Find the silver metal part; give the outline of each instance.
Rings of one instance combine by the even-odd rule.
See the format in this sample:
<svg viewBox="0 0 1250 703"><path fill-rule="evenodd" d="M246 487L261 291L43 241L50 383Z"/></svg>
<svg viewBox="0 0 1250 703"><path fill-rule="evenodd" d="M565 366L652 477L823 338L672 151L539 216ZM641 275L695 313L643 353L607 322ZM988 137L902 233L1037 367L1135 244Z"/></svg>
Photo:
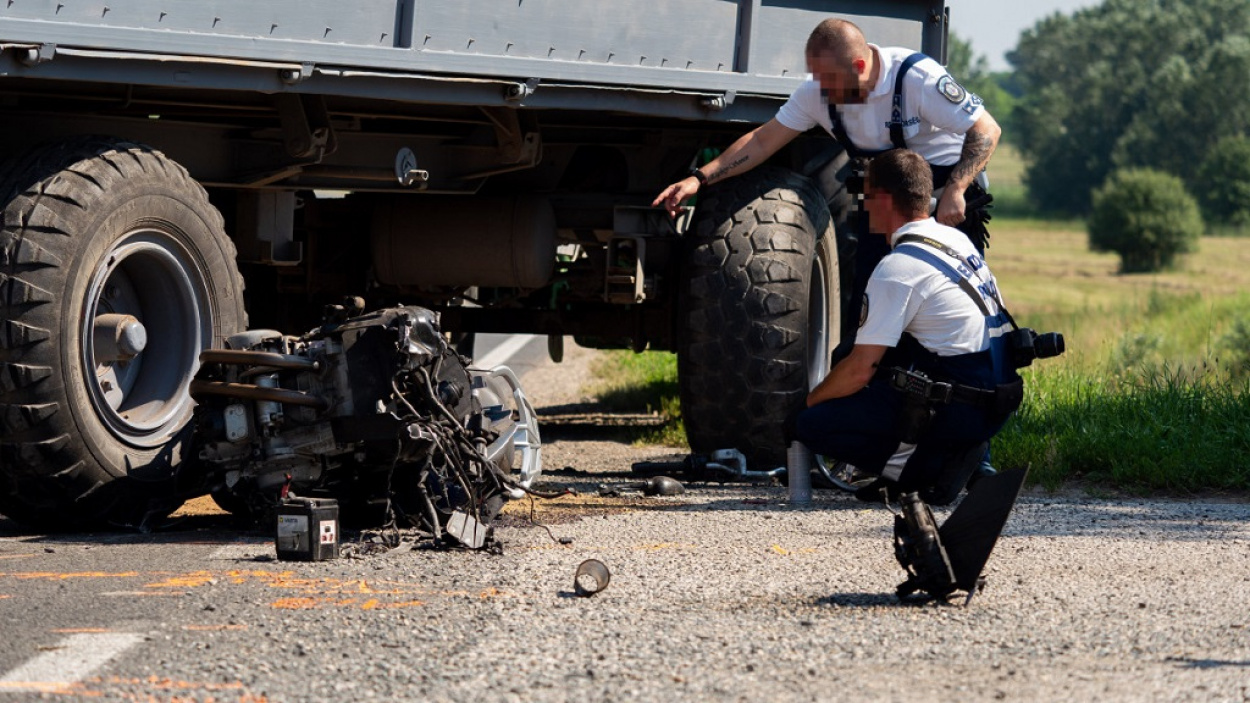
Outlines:
<svg viewBox="0 0 1250 703"><path fill-rule="evenodd" d="M147 335L145 327L133 315L109 313L97 316L94 320L93 333L94 350L97 361L125 361L133 358L143 351L147 343Z"/></svg>
<svg viewBox="0 0 1250 703"><path fill-rule="evenodd" d="M785 466L763 471L748 470L745 457L741 452L735 449L730 448L717 450L711 453L706 468L710 470L724 472L732 477L748 479L753 478L776 478L787 471Z"/></svg>
<svg viewBox="0 0 1250 703"><path fill-rule="evenodd" d="M483 525L476 519L464 512L455 510L443 530L465 546L472 549L479 549L484 545L490 529Z"/></svg>
<svg viewBox="0 0 1250 703"><path fill-rule="evenodd" d="M395 154L395 176L400 185L407 187L417 184L424 184L428 182L430 177L429 172L418 168L415 154L411 148L405 146Z"/></svg>
<svg viewBox="0 0 1250 703"><path fill-rule="evenodd" d="M646 240L642 237L613 237L606 248L606 270L604 292L606 302L630 304L642 303L646 299L644 267L646 247Z"/></svg>
<svg viewBox="0 0 1250 703"><path fill-rule="evenodd" d="M517 467L519 457L518 485L528 488L541 474L542 468L541 453L541 439L536 413L524 393L514 372L506 366L499 366L486 371L470 367L470 371L474 376L474 393L487 414L497 418L494 427L498 430L507 430L487 448L487 457L497 464L505 451L514 452L507 465ZM510 431L504 426L511 423Z"/></svg>
<svg viewBox="0 0 1250 703"><path fill-rule="evenodd" d="M583 597L588 597L600 592L606 588L610 581L610 572L604 563L594 559L587 559L578 566L575 573L574 588L577 595Z"/></svg>
<svg viewBox="0 0 1250 703"><path fill-rule="evenodd" d="M272 401L259 401L256 405L256 419L258 427L263 431L280 422L282 414L282 405ZM278 388L278 374L270 374L256 378L256 385L265 388Z"/></svg>
<svg viewBox="0 0 1250 703"><path fill-rule="evenodd" d="M789 502L799 504L810 503L812 499L811 471L813 466L813 455L810 449L800 441L794 439L787 450L788 492Z"/></svg>
<svg viewBox="0 0 1250 703"><path fill-rule="evenodd" d="M227 406L223 411L226 439L231 442L236 442L247 439L250 435L247 418L247 411L244 405L235 403Z"/></svg>

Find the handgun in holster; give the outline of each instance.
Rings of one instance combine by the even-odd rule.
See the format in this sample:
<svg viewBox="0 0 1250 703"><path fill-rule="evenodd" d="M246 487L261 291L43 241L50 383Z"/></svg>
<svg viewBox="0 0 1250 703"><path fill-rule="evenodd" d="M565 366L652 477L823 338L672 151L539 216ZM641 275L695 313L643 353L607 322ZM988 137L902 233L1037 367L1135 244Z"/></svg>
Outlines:
<svg viewBox="0 0 1250 703"><path fill-rule="evenodd" d="M916 444L928 428L936 412L935 405L950 403L953 387L950 383L934 381L921 372L895 367L889 378L891 386L903 394L903 402L898 422L901 442L912 444Z"/></svg>

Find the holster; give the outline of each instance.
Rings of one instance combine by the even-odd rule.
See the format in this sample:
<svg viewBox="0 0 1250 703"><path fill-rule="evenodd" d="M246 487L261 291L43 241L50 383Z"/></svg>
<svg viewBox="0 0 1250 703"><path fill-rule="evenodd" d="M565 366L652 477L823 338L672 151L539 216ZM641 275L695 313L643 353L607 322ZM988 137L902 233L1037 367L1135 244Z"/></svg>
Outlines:
<svg viewBox="0 0 1250 703"><path fill-rule="evenodd" d="M1017 379L1005 384L998 384L993 390L933 380L921 372L900 368L892 368L883 372L892 387L902 393L904 398L898 421L898 428L902 436L902 441L914 444L927 429L936 413L936 406L954 402L969 404L983 409L998 417L1004 417L1017 409L1023 401L1023 380Z"/></svg>
<svg viewBox="0 0 1250 703"><path fill-rule="evenodd" d="M936 411L929 400L915 396L905 395L898 422L898 428L900 432L900 441L910 444L917 444L933 420Z"/></svg>
<svg viewBox="0 0 1250 703"><path fill-rule="evenodd" d="M1024 389L1023 380L1018 378L1012 382L1004 384L998 384L995 389L993 403L989 406L991 411L1000 416L1006 416L1018 409L1022 403Z"/></svg>
<svg viewBox="0 0 1250 703"><path fill-rule="evenodd" d="M903 402L897 422L901 442L915 445L927 430L936 413L935 404L949 402L950 384L938 383L931 380L923 373L897 368L890 371L889 380L891 386L903 394Z"/></svg>

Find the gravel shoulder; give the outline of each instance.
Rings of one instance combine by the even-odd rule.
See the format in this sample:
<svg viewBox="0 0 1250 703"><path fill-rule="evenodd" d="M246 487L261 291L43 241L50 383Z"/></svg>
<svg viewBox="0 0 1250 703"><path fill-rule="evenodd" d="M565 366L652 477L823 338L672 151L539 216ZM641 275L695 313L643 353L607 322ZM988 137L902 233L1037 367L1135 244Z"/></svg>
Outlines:
<svg viewBox="0 0 1250 703"><path fill-rule="evenodd" d="M175 693L159 687L172 677L206 696L252 701L395 700L464 701L671 700L709 701L950 700L1248 701L1250 694L1250 512L1244 501L1099 500L1073 492L1051 495L1032 491L1018 503L986 571L989 586L969 604L899 604L893 593L904 574L893 558L890 513L820 489L811 505L792 506L779 485L689 484L684 495L662 498L598 496L598 485L629 482L632 461L677 456L673 449L633 446L574 416L595 416L594 399L585 395L593 352L569 346L565 365L539 368L522 379L538 410L567 419L544 426L544 487L574 486L580 494L534 503L516 501L496 526L503 553L409 551L315 563L271 562L272 543L217 531L186 538L135 536L143 551L123 558L118 546L23 536L0 539L0 552L31 553L20 562L25 574L95 570L111 592L171 587L170 598L85 600L89 618L70 620L65 580L0 576L0 616L44 618L43 627L97 627L146 633L147 641L82 687L95 700L167 700ZM610 586L590 599L573 594L573 570L585 558L601 559L611 570ZM0 643L0 663L10 667L27 655Z"/></svg>
<svg viewBox="0 0 1250 703"><path fill-rule="evenodd" d="M1052 494L1035 488L1022 497L987 567L988 588L967 605L899 605L892 592L904 574L892 556L890 513L833 491L819 491L810 507L790 506L781 487L692 483L683 497L642 499L623 512L582 501L583 519L551 526L555 534L574 539L568 547L555 546L543 531L517 527L500 529L515 551L537 550L543 557L521 556L533 578L560 593L580 558L600 558L614 571L611 587L595 598L553 601L574 611L585 647L557 645L529 662L565 682L556 687L602 697L634 692L642 697L789 700L950 698L1052 700L1250 700L1250 509L1243 497L1191 500L1093 499L1077 487ZM633 460L680 455L669 449L567 437L553 427L543 445L549 480L592 486L598 481L624 480ZM571 348L565 365L541 369L523 380L541 414L549 407L586 402L587 368L595 352Z"/></svg>

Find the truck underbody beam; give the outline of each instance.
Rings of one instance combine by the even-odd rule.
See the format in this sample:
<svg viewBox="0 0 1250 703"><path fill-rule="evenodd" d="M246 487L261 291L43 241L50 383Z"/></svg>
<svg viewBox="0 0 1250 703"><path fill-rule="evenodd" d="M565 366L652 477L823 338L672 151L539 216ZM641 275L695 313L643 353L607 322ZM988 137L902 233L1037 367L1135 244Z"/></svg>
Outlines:
<svg viewBox="0 0 1250 703"><path fill-rule="evenodd" d="M620 340L618 346L636 349L668 350L673 346L674 336L671 310L659 307L602 307L571 310L531 310L446 307L439 309L441 326L446 330L490 333L564 335L597 338L605 342Z"/></svg>

